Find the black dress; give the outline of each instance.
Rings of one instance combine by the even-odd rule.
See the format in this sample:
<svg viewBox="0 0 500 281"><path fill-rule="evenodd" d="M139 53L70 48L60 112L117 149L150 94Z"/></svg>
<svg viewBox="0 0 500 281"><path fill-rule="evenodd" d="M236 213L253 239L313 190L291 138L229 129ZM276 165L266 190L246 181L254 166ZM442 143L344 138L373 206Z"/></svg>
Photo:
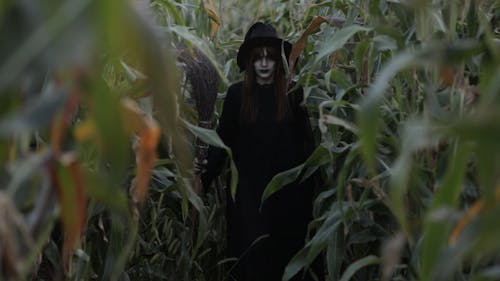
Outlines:
<svg viewBox="0 0 500 281"><path fill-rule="evenodd" d="M313 186L307 181L300 184L292 183L270 197L259 210L263 191L271 179L277 174L301 164L313 150L313 138L306 109L300 105L303 98L302 88L289 94L290 109L286 117L278 123L275 116L276 109L274 85L258 85L255 91L258 113L256 121L252 123L241 121L240 110L242 98L242 82L230 85L224 104L217 131L224 143L232 149L235 164L238 170L239 178L235 200L233 201L228 190L226 215L227 223L228 255L240 259L235 269L231 273L233 280L243 281L250 280L265 280L276 281L281 280L285 266L297 251L303 247L308 224L311 218ZM209 154L207 172L201 176L205 189L219 172L221 165L224 161L225 154L223 150L211 148ZM296 280L301 280L299 275Z"/></svg>

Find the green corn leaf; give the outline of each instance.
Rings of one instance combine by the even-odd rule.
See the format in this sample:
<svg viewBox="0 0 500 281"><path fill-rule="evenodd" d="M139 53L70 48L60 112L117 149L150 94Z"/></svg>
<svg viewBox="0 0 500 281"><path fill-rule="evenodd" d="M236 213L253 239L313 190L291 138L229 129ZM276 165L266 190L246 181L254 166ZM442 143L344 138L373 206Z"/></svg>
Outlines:
<svg viewBox="0 0 500 281"><path fill-rule="evenodd" d="M341 270L341 266L345 258L345 251L346 245L343 231L336 231L328 244L326 254L326 258L328 269L328 275L331 280L338 280Z"/></svg>
<svg viewBox="0 0 500 281"><path fill-rule="evenodd" d="M372 255L370 255L363 258L362 258L355 262L350 265L349 266L344 273L341 278L340 281L349 281L358 270L366 266L378 264L380 263L380 258L376 256Z"/></svg>
<svg viewBox="0 0 500 281"><path fill-rule="evenodd" d="M274 176L268 184L265 189L262 196L261 202L265 201L268 198L273 194L280 190L285 186L295 181L299 176L301 172L304 167L304 163L300 165L286 171L280 173Z"/></svg>
<svg viewBox="0 0 500 281"><path fill-rule="evenodd" d="M41 167L45 167L52 156L52 152L50 150L47 150L31 155L20 161L11 163L11 174L10 179L6 187L7 192L10 196L15 197L15 195L22 183L31 179L34 178Z"/></svg>
<svg viewBox="0 0 500 281"><path fill-rule="evenodd" d="M183 16L178 10L176 6L180 5L179 4L173 1L169 0L153 0L155 1L151 1L156 5L158 5L166 8L171 15L172 15L175 20L176 24L183 26L185 25L185 22Z"/></svg>
<svg viewBox="0 0 500 281"><path fill-rule="evenodd" d="M18 78L21 73L26 70L30 63L43 54L48 49L56 45L56 40L72 25L86 12L88 12L93 0L83 0L81 1L66 1L56 9L52 17L35 29L21 45L16 48L14 53L9 56L7 60L0 65L0 95L6 92L4 89ZM70 52L67 48L65 51L68 53ZM33 15L33 21L36 16Z"/></svg>
<svg viewBox="0 0 500 281"><path fill-rule="evenodd" d="M439 187L427 215L429 216L444 208L452 208L456 206L464 178L468 154L462 143L455 143L453 155L449 162L448 169L442 183ZM421 273L421 280L429 280L433 272L441 270L435 267L442 253L446 248L451 226L449 222L427 218L429 219L424 226L424 232L422 245L421 260L422 264Z"/></svg>
<svg viewBox="0 0 500 281"><path fill-rule="evenodd" d="M351 25L346 27L345 27L334 33L334 35L327 39L327 41L323 43L316 57L314 62L315 64L322 60L322 59L343 47L346 42L355 34L359 32L366 32L372 30L369 28L357 25Z"/></svg>
<svg viewBox="0 0 500 281"><path fill-rule="evenodd" d="M195 254L199 250L203 243L209 233L208 224L207 211L201 198L190 188L184 188L186 191L188 200L196 209L199 215L199 219L198 232L196 243L195 242L193 253Z"/></svg>
<svg viewBox="0 0 500 281"><path fill-rule="evenodd" d="M125 214L128 209L128 201L126 191L121 189L122 187L111 181L107 176L100 173L96 171L92 171L88 169L83 169L84 177L86 181L85 184L85 189L86 195L92 199L105 205L114 211L120 213Z"/></svg>
<svg viewBox="0 0 500 281"><path fill-rule="evenodd" d="M235 198L238 179L238 172L232 156L232 152L230 148L226 146L214 130L205 129L194 125L182 119L181 119L183 124L185 125L188 130L201 140L206 143L213 146L220 148L225 149L230 158L231 180L231 184L230 188L233 199Z"/></svg>
<svg viewBox="0 0 500 281"><path fill-rule="evenodd" d="M304 180L311 175L321 166L327 164L331 159L331 155L329 150L326 146L320 145L313 152L304 163L286 171L280 173L274 176L271 180L266 187L264 191L261 199L261 203L262 203L273 194L281 189L285 186L299 179ZM301 178L302 175L306 175L305 176Z"/></svg>
<svg viewBox="0 0 500 281"><path fill-rule="evenodd" d="M181 119L182 122L190 132L202 141L210 145L220 148L228 150L228 149L231 149L225 145L218 135L215 130L208 129L196 126L183 119Z"/></svg>
<svg viewBox="0 0 500 281"><path fill-rule="evenodd" d="M343 204L339 204L335 202L331 205L330 209L326 215L326 219L311 240L294 256L285 269L283 279L283 281L289 280L299 272L303 268L311 264L321 252L323 250L328 246L330 240L335 234L343 223L342 216L350 218L355 214L354 209L355 205L351 202L343 202ZM362 205L355 207L362 208L367 207L375 203L373 200L367 200L360 204Z"/></svg>
<svg viewBox="0 0 500 281"><path fill-rule="evenodd" d="M369 89L368 93L361 103L361 109L358 114L358 120L360 131L360 137L362 153L368 166L372 172L375 170L375 157L376 140L380 121L379 118L379 111L378 106L386 92L390 82L398 72L405 68L415 65L416 57L413 51L406 51L393 58L383 69Z"/></svg>
<svg viewBox="0 0 500 281"><path fill-rule="evenodd" d="M391 170L390 194L391 202L391 209L404 231L408 233L406 216L408 212L405 202L405 194L407 194L410 183L411 174L414 168L414 154L427 148L432 147L437 144L440 138L445 133L436 128L432 123L421 120L408 120L402 130L402 143L401 141L402 152L396 160Z"/></svg>
<svg viewBox="0 0 500 281"><path fill-rule="evenodd" d="M326 247L330 238L335 233L342 222L341 217L341 212L337 209L338 205L333 203L327 218L315 235L306 245L306 246L295 255L286 267L284 272L283 281L289 280L299 272L304 267L312 263L322 249Z"/></svg>
<svg viewBox="0 0 500 281"><path fill-rule="evenodd" d="M46 95L44 95L32 100L23 108L0 120L0 138L8 138L30 133L48 126L54 117L63 106L68 96L68 91L66 89Z"/></svg>

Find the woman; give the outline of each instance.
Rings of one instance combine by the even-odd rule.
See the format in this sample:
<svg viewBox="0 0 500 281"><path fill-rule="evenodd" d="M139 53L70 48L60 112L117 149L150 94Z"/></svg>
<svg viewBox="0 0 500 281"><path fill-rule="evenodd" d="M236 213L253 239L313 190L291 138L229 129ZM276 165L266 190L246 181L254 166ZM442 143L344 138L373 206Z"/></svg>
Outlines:
<svg viewBox="0 0 500 281"><path fill-rule="evenodd" d="M274 28L270 25L257 22L248 31L237 55L237 64L244 73L244 81L231 85L227 93L217 132L226 145L232 149L234 160L239 173L239 178L235 200L228 195L226 215L227 223L228 250L230 256L240 258L231 274L232 280L244 281L281 280L285 266L297 251L303 247L308 222L311 218L312 186L308 183L292 183L273 195L260 206L262 193L269 181L277 174L301 164L313 150L313 138L306 109L301 106L303 96L301 88L290 93L283 65L282 49L287 60L291 50L291 44L279 38ZM207 170L201 177L205 189L219 172L225 156L224 151L210 148ZM301 276L296 276L297 280L303 280Z"/></svg>

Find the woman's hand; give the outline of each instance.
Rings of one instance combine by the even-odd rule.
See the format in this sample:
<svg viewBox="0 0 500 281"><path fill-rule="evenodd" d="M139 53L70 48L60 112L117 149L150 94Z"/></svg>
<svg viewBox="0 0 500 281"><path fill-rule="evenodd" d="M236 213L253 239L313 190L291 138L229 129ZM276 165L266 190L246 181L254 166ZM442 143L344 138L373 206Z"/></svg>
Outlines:
<svg viewBox="0 0 500 281"><path fill-rule="evenodd" d="M193 163L193 171L195 175L200 175L206 172L208 162L207 159L200 159L196 157L195 156Z"/></svg>

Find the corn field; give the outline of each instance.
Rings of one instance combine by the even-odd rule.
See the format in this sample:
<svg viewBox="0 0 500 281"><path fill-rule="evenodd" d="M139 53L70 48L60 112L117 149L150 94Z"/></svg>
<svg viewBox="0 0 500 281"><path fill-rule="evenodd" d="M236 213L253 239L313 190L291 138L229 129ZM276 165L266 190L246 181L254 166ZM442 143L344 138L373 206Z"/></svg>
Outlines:
<svg viewBox="0 0 500 281"><path fill-rule="evenodd" d="M324 261L326 281L371 280L436 280L477 281L500 280L500 135L500 0L334 0L330 1L140 0L116 1L78 0L1 0L0 13L0 280L158 280L225 281L236 259L225 256L224 188L232 188L221 175L214 189L201 194L194 185L193 161L197 141L228 149L214 131L228 85L243 79L236 63L236 53L249 26L258 20L273 24L282 37L294 44L289 74L302 88L316 139L316 149L303 164L275 176L263 193L263 201L288 183L319 173L322 181L315 193L314 214L305 246L288 262L282 281L303 273L318 256ZM191 83L204 77L190 77L184 60L186 56L202 56L218 77L217 100L211 129L201 126Z"/></svg>

